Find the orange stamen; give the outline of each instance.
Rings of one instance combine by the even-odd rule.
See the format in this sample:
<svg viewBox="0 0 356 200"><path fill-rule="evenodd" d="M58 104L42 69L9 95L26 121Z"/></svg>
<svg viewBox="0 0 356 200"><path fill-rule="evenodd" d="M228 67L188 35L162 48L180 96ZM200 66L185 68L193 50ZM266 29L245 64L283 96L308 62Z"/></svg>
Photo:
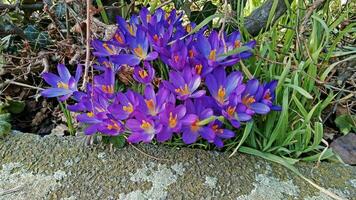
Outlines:
<svg viewBox="0 0 356 200"><path fill-rule="evenodd" d="M199 130L200 128L199 124L198 126L199 120L195 120L191 125L190 129L191 127L191 131L195 132Z"/></svg>
<svg viewBox="0 0 356 200"><path fill-rule="evenodd" d="M173 57L175 62L177 63L179 61L179 57L180 56L176 55Z"/></svg>
<svg viewBox="0 0 356 200"><path fill-rule="evenodd" d="M177 115L173 116L173 114L174 113L170 112L169 117L169 126L170 128L174 128L177 124Z"/></svg>
<svg viewBox="0 0 356 200"><path fill-rule="evenodd" d="M213 132L217 134L222 134L223 133L223 129L220 129L218 125L216 124L212 126Z"/></svg>
<svg viewBox="0 0 356 200"><path fill-rule="evenodd" d="M241 44L240 40L235 40L234 45L235 48L239 48L241 45Z"/></svg>
<svg viewBox="0 0 356 200"><path fill-rule="evenodd" d="M159 38L157 34L155 34L153 38L154 41L157 42L158 42Z"/></svg>
<svg viewBox="0 0 356 200"><path fill-rule="evenodd" d="M146 105L149 110L151 114L151 115L155 115L156 114L155 111L155 105L153 100L151 99L149 100L145 100Z"/></svg>
<svg viewBox="0 0 356 200"><path fill-rule="evenodd" d="M216 50L214 49L215 50L211 50L208 58L211 60L215 61L216 59Z"/></svg>
<svg viewBox="0 0 356 200"><path fill-rule="evenodd" d="M233 117L234 113L235 113L235 109L237 108L230 106L227 108L227 112L229 116L229 117Z"/></svg>
<svg viewBox="0 0 356 200"><path fill-rule="evenodd" d="M174 91L182 95L186 95L190 94L190 92L187 83L186 85L185 83L184 88L182 87L174 89L176 90Z"/></svg>
<svg viewBox="0 0 356 200"><path fill-rule="evenodd" d="M196 74L200 75L202 71L202 66L203 68L202 64L198 64L196 65L195 66L195 70Z"/></svg>
<svg viewBox="0 0 356 200"><path fill-rule="evenodd" d="M107 125L107 128L110 130L114 129L115 130L121 130L121 126L116 122L113 120L111 120L113 124L111 125L112 124Z"/></svg>
<svg viewBox="0 0 356 200"><path fill-rule="evenodd" d="M94 115L94 113L92 112L88 112L87 115L89 117L93 117Z"/></svg>
<svg viewBox="0 0 356 200"><path fill-rule="evenodd" d="M114 86L112 85L102 85L102 91L106 93L113 94L114 92Z"/></svg>
<svg viewBox="0 0 356 200"><path fill-rule="evenodd" d="M221 85L218 91L217 98L217 99L219 102L219 103L223 104L225 100L225 98L226 92L224 87L222 86Z"/></svg>
<svg viewBox="0 0 356 200"><path fill-rule="evenodd" d="M107 43L103 43L102 45L108 52L108 53L112 55L115 54L114 50L110 48L108 44Z"/></svg>
<svg viewBox="0 0 356 200"><path fill-rule="evenodd" d="M195 57L193 56L195 55L193 50L189 50L189 57L191 58Z"/></svg>
<svg viewBox="0 0 356 200"><path fill-rule="evenodd" d="M192 31L192 27L191 24L188 24L185 28L188 33L190 33Z"/></svg>
<svg viewBox="0 0 356 200"><path fill-rule="evenodd" d="M127 24L127 28L130 34L133 36L135 35L135 33L133 29L133 25Z"/></svg>
<svg viewBox="0 0 356 200"><path fill-rule="evenodd" d="M151 21L151 17L152 18L150 14L149 13L146 17L146 21L149 22Z"/></svg>
<svg viewBox="0 0 356 200"><path fill-rule="evenodd" d="M148 75L148 74L145 70L141 69L142 70L138 70L140 71L138 72L140 77L142 78L146 78Z"/></svg>
<svg viewBox="0 0 356 200"><path fill-rule="evenodd" d="M242 103L248 107L250 106L250 104L254 103L256 101L253 96L246 95L246 96L242 98Z"/></svg>
<svg viewBox="0 0 356 200"><path fill-rule="evenodd" d="M134 48L134 51L136 55L142 59L146 58L145 57L143 50L143 49L139 44L137 48Z"/></svg>
<svg viewBox="0 0 356 200"><path fill-rule="evenodd" d="M115 34L115 39L121 44L125 43L124 42L123 39L119 34Z"/></svg>
<svg viewBox="0 0 356 200"><path fill-rule="evenodd" d="M272 99L270 91L269 90L267 91L266 92L264 96L264 99L267 100L271 101Z"/></svg>

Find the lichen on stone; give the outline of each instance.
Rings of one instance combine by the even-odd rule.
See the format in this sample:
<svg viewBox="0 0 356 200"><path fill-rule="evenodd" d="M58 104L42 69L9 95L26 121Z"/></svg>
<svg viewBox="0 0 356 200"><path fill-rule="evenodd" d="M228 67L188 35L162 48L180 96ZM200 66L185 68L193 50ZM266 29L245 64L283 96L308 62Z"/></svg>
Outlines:
<svg viewBox="0 0 356 200"><path fill-rule="evenodd" d="M206 175L204 184L211 189L214 189L216 187L217 179L218 178L214 177L207 176Z"/></svg>
<svg viewBox="0 0 356 200"><path fill-rule="evenodd" d="M256 177L255 183L253 183L253 184L255 188L249 193L251 194L244 195L237 197L237 200L282 200L290 198L299 196L300 191L297 185L294 185L292 180L285 181L281 181L275 177L269 176L265 174L257 174Z"/></svg>
<svg viewBox="0 0 356 200"><path fill-rule="evenodd" d="M47 199L50 193L60 186L55 177L56 176L51 175L35 174L23 169L21 163L8 163L3 165L2 169L0 172L0 199L7 200L17 200L40 199Z"/></svg>
<svg viewBox="0 0 356 200"><path fill-rule="evenodd" d="M168 193L167 189L169 185L175 183L179 176L183 175L184 169L180 163L176 163L174 166L168 167L164 164L156 164L151 162L143 166L143 168L139 169L131 176L130 180L133 182L150 182L153 186L148 190L144 191L138 190L133 191L127 194L120 194L119 197L121 199L131 200L142 199L148 199L157 200L166 199Z"/></svg>

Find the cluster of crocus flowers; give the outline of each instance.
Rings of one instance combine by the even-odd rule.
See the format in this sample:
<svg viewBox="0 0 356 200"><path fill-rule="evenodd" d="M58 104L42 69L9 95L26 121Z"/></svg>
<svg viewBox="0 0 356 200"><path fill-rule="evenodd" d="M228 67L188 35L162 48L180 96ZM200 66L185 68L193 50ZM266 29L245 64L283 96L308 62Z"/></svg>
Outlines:
<svg viewBox="0 0 356 200"><path fill-rule="evenodd" d="M241 60L252 56L252 49L255 45L255 41L243 43L239 32L219 34L215 30L210 31L205 28L194 30L195 24L191 23L183 26L182 21L182 15L174 11L167 13L159 8L152 14L144 7L137 16L132 16L129 21L117 16L118 29L109 41L92 40L93 53L97 58L98 64L94 67L102 73L94 76L93 80L87 87L85 93L76 90L82 68L78 67L75 77L72 77L64 65L58 65L59 76L49 73L43 74L43 78L53 87L43 91L42 95L46 97L58 97L62 102L71 96L78 102L67 107L72 111L79 112L77 120L85 125L84 133L88 135L99 133L112 136L126 134L128 143L150 142L154 139L160 142L171 140L173 136L181 137L185 144L191 144L203 139L209 143L213 143L220 148L224 146L224 140L235 137L235 130L240 127L242 122L251 121L254 115L264 115L273 110L281 110L279 106L274 105L276 81L261 83L256 79L244 81L242 73L233 70L231 66L235 65ZM131 67L133 72L132 79L145 88L139 93L132 88L119 89L117 77L122 66ZM157 71L166 71L166 78L158 76ZM245 51L233 51L244 46ZM232 55L228 51L239 52Z"/></svg>

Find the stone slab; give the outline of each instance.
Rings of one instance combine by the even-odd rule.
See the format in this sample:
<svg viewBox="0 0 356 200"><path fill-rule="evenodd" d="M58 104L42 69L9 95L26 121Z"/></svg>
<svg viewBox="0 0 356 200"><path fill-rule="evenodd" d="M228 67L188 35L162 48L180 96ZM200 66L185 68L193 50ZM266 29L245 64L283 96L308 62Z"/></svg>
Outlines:
<svg viewBox="0 0 356 200"><path fill-rule="evenodd" d="M88 146L84 145L84 138L51 136L41 137L31 134L17 133L0 140L0 200L43 199L126 199L130 200L153 199L225 199L248 200L282 200L286 199L323 200L331 199L305 182L294 174L278 164L271 163L257 157L241 154L229 158L227 153L214 152L185 148L177 149L164 146L146 145L137 145L139 151L131 146L120 149L110 150L107 146L99 145ZM313 180L318 184L346 199L356 199L356 167L332 163L322 163L317 169L313 163L301 163L296 166L305 175Z"/></svg>

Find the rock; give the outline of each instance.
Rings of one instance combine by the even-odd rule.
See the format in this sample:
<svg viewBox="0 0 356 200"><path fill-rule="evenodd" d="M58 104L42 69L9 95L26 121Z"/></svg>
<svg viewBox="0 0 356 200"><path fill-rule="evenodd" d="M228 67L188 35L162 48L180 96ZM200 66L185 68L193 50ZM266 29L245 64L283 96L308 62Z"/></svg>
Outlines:
<svg viewBox="0 0 356 200"><path fill-rule="evenodd" d="M251 200L318 199L327 200L331 198L317 190L290 171L281 166L256 157L243 154L236 154L233 158L229 158L227 153L212 152L186 148L177 149L166 147L162 145L137 145L141 152L130 146L120 149L111 150L104 145L85 146L83 137L60 137L53 135L42 137L36 135L16 133L11 135L0 141L0 185L0 200L23 199L126 199L131 200L150 199L154 200L165 199L228 199ZM317 169L313 163L300 163L296 166L304 175L310 178L318 184L345 199L356 199L356 167L332 163L322 163Z"/></svg>
<svg viewBox="0 0 356 200"><path fill-rule="evenodd" d="M337 153L346 164L355 165L356 165L356 134L352 133L349 133L349 134L342 136L338 138L331 143L331 146L334 152Z"/></svg>

